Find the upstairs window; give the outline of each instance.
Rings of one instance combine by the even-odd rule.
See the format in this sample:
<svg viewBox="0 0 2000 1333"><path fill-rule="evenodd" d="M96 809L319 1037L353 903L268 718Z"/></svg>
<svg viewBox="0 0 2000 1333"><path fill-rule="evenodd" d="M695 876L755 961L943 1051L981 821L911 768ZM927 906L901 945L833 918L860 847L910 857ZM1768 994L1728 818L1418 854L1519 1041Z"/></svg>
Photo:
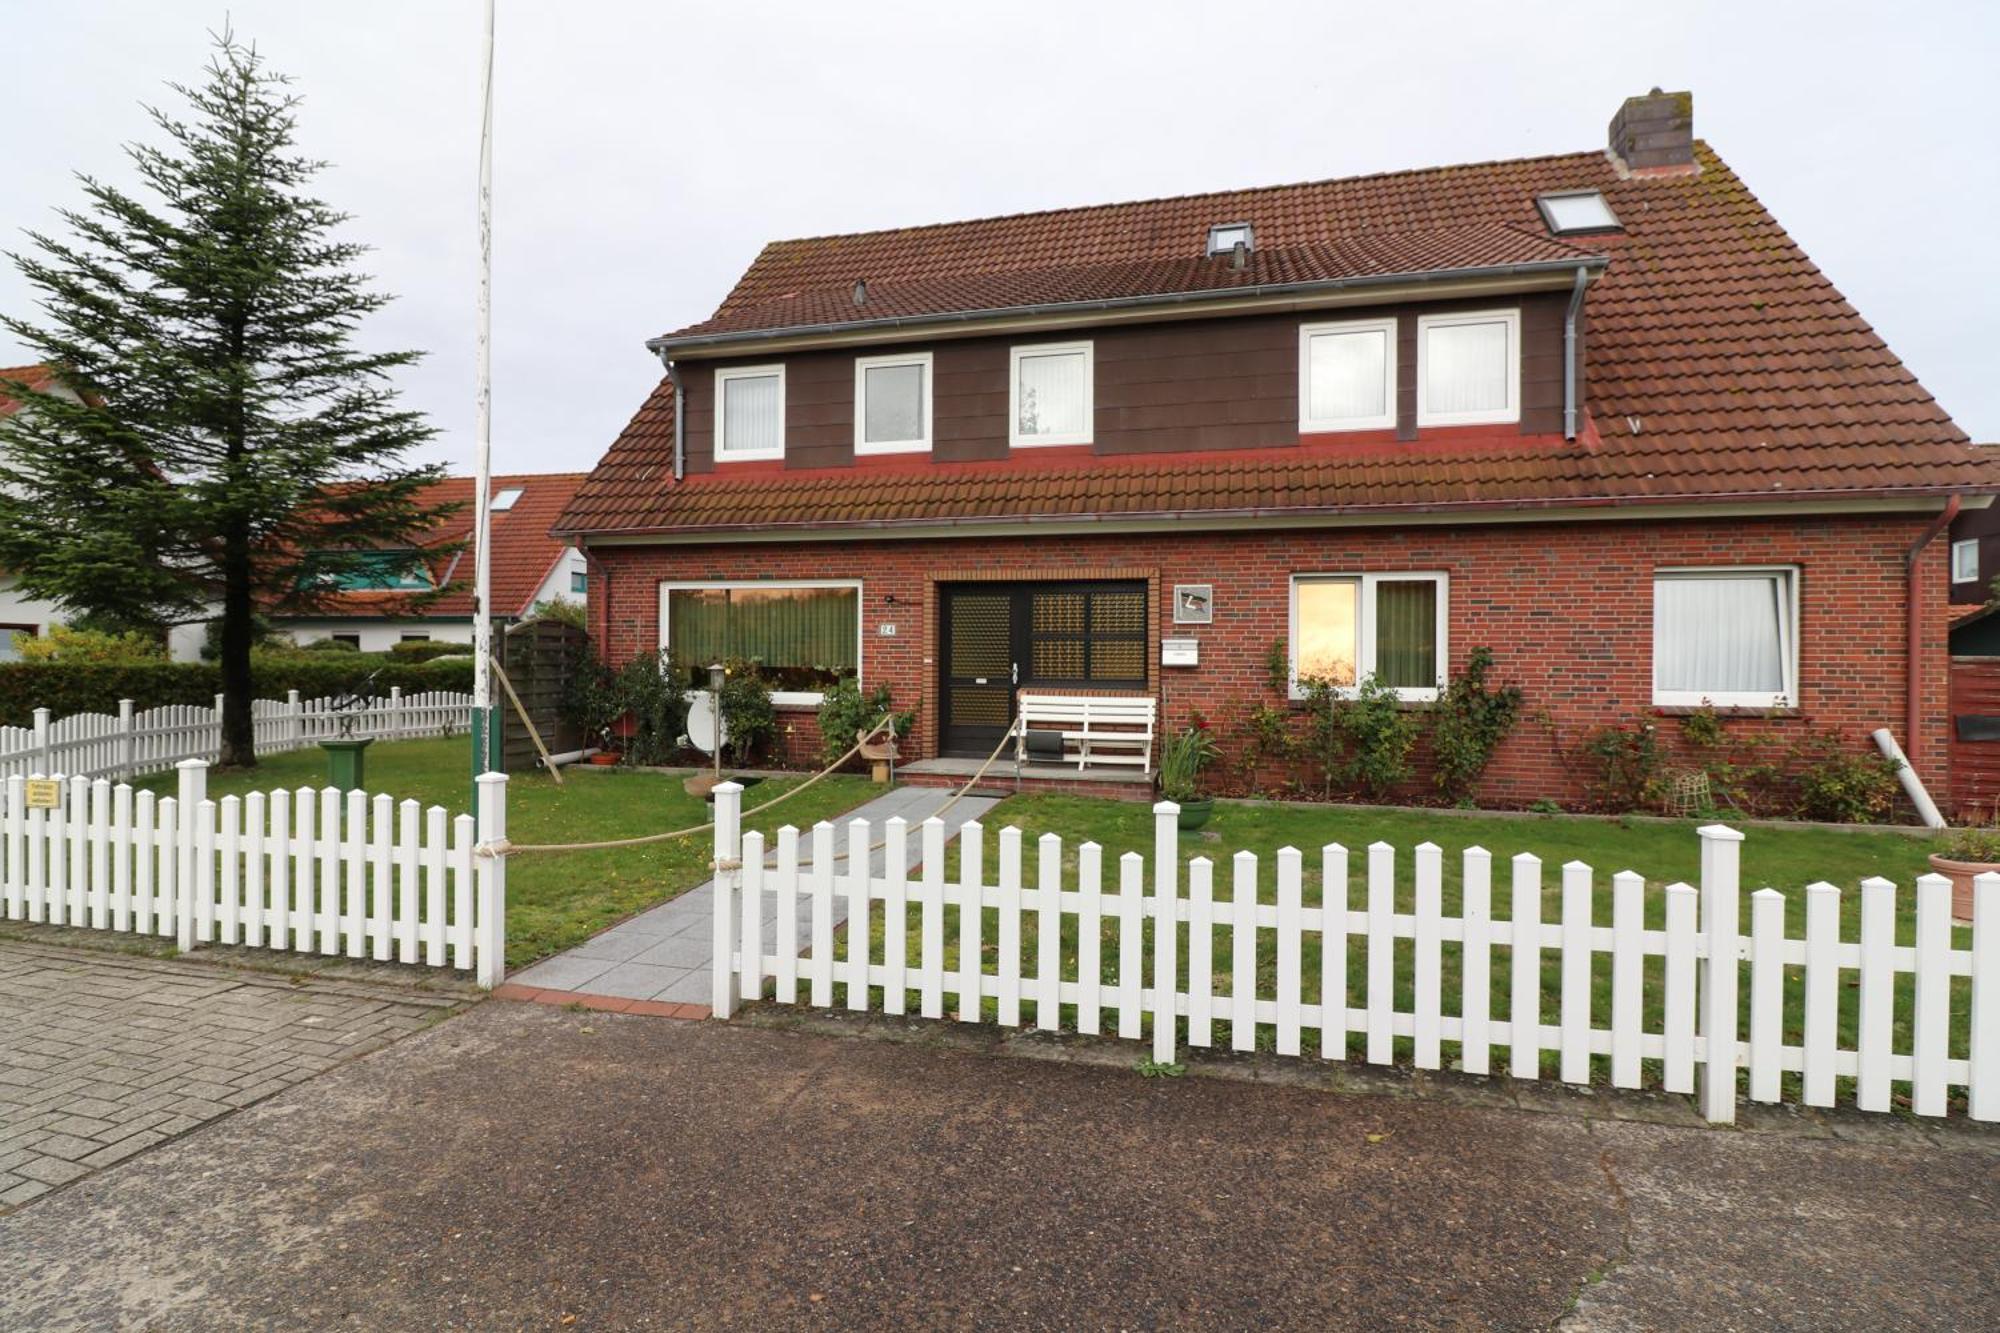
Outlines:
<svg viewBox="0 0 2000 1333"><path fill-rule="evenodd" d="M1420 316L1418 323L1418 426L1431 426L1514 422L1519 420L1520 319L1518 309L1459 314Z"/></svg>
<svg viewBox="0 0 2000 1333"><path fill-rule="evenodd" d="M1247 249L1255 248L1253 230L1249 222L1213 225L1209 231L1207 255L1211 257L1229 254L1239 243Z"/></svg>
<svg viewBox="0 0 2000 1333"><path fill-rule="evenodd" d="M925 452L931 448L932 398L932 356L929 352L857 358L855 365L855 453L859 455Z"/></svg>
<svg viewBox="0 0 2000 1333"><path fill-rule="evenodd" d="M1392 428L1396 425L1396 319L1303 325L1301 329L1300 364L1300 431L1315 432Z"/></svg>
<svg viewBox="0 0 2000 1333"><path fill-rule="evenodd" d="M1435 700L1446 656L1446 578L1442 573L1417 574L1300 575L1293 578L1291 601L1291 695L1303 699L1308 683L1321 681L1344 693L1354 692L1363 678L1373 678L1408 700Z"/></svg>
<svg viewBox="0 0 2000 1333"><path fill-rule="evenodd" d="M1091 444L1092 440L1094 352L1091 342L1014 347L1011 353L1010 444L1017 447Z"/></svg>
<svg viewBox="0 0 2000 1333"><path fill-rule="evenodd" d="M1978 582L1980 567L1979 539L1955 540L1951 545L1951 580L1954 584L1973 583Z"/></svg>
<svg viewBox="0 0 2000 1333"><path fill-rule="evenodd" d="M1797 574L1792 568L1770 569L1708 569L1661 571L1654 579L1653 677L1656 706L1782 707L1796 704Z"/></svg>
<svg viewBox="0 0 2000 1333"><path fill-rule="evenodd" d="M783 365L720 369L715 373L715 454L718 462L769 460L784 458L785 385Z"/></svg>
<svg viewBox="0 0 2000 1333"><path fill-rule="evenodd" d="M1550 231L1558 235L1621 231L1622 227L1601 193L1594 191L1571 191L1540 196L1537 204Z"/></svg>

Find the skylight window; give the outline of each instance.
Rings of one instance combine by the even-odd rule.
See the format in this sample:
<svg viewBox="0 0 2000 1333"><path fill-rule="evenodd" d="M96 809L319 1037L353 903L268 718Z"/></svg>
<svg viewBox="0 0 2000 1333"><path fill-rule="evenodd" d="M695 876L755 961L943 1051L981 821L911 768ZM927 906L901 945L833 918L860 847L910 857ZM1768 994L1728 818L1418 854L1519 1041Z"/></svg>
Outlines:
<svg viewBox="0 0 2000 1333"><path fill-rule="evenodd" d="M511 508L521 497L524 489L517 487L509 487L496 492L491 500L489 507L491 512L502 512Z"/></svg>
<svg viewBox="0 0 2000 1333"><path fill-rule="evenodd" d="M1623 230L1601 193L1596 191L1576 191L1541 196L1537 202L1547 225L1552 232L1559 235Z"/></svg>
<svg viewBox="0 0 2000 1333"><path fill-rule="evenodd" d="M1247 249L1254 248L1253 231L1250 223L1216 224L1209 229L1207 253L1210 257L1227 254L1240 244Z"/></svg>

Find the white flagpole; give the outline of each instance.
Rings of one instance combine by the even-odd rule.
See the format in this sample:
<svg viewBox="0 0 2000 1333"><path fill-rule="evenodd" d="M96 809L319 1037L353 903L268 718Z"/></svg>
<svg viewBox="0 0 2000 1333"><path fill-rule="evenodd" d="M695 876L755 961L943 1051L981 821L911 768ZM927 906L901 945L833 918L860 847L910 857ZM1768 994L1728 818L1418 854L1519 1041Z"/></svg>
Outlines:
<svg viewBox="0 0 2000 1333"><path fill-rule="evenodd" d="M485 0L481 74L482 106L478 194L478 221L480 252L476 339L475 518L474 696L471 722L474 776L491 769L492 741L488 733L496 717L492 706L490 576L490 509L491 459L490 421L491 371L491 198L493 103L494 0Z"/></svg>

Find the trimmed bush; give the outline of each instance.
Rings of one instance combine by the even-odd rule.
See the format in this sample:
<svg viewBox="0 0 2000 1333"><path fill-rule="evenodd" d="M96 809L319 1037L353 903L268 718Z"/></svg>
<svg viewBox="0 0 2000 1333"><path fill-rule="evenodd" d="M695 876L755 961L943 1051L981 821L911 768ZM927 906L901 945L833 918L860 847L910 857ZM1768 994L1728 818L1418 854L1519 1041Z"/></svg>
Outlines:
<svg viewBox="0 0 2000 1333"><path fill-rule="evenodd" d="M474 650L471 644L432 640L406 640L390 646L389 653L392 658L401 662L422 662L449 656L472 656Z"/></svg>
<svg viewBox="0 0 2000 1333"><path fill-rule="evenodd" d="M212 705L221 687L220 668L210 663L161 663L125 666L67 665L56 663L0 663L0 725L31 726L35 707L48 707L55 718L86 712L116 713L120 698L130 698L139 710L171 704ZM257 697L281 699L293 688L305 699L337 696L365 688L372 673L374 691L385 696L393 686L408 694L423 691L470 691L473 665L468 657L425 663L394 662L385 654L328 654L256 654L252 664Z"/></svg>

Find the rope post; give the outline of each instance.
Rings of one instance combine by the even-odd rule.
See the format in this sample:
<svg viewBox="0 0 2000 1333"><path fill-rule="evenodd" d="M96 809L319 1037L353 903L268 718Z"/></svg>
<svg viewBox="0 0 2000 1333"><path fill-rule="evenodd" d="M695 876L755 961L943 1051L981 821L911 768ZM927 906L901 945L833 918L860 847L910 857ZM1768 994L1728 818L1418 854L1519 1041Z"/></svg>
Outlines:
<svg viewBox="0 0 2000 1333"><path fill-rule="evenodd" d="M1705 1044L1700 1090L1701 1112L1710 1123L1732 1123L1735 1117L1739 1034L1739 872L1742 832L1721 825L1700 827L1701 928L1708 947L1699 965L1699 1029Z"/></svg>
<svg viewBox="0 0 2000 1333"><path fill-rule="evenodd" d="M504 979L505 916L507 855L505 850L507 774L487 771L476 778L479 835L491 848L490 854L478 857L475 961L477 985L490 990Z"/></svg>
<svg viewBox="0 0 2000 1333"><path fill-rule="evenodd" d="M735 979L737 942L735 938L736 890L741 862L740 820L742 784L727 780L712 788L714 806L713 955L712 1015L718 1018L731 1018L737 1006Z"/></svg>

